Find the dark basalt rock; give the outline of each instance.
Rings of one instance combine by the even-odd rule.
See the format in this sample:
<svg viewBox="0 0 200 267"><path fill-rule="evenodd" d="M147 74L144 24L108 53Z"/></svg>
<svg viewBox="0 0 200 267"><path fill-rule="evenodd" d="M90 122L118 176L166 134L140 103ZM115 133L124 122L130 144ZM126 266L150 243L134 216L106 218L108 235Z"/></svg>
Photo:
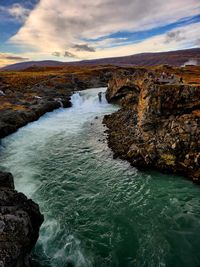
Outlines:
<svg viewBox="0 0 200 267"><path fill-rule="evenodd" d="M43 115L48 112L50 112L60 107L61 105L58 101L52 100L44 100L40 102L35 104L30 105L28 109L26 110L14 111L10 109L1 111L0 126L0 138L6 137L8 135L14 132L21 127L26 125L28 123L34 121L38 119ZM67 99L60 101L62 102L64 107L70 107L71 103L69 99Z"/></svg>
<svg viewBox="0 0 200 267"><path fill-rule="evenodd" d="M14 189L14 182L13 177L11 173L6 173L0 172L0 188L4 187L7 188Z"/></svg>
<svg viewBox="0 0 200 267"><path fill-rule="evenodd" d="M109 102L118 102L122 107L119 111L104 118L104 122L108 128L108 143L114 152L114 157L118 157L128 160L132 165L143 169L148 168L152 168L160 170L164 172L171 172L181 174L191 178L195 183L200 183L200 85L189 85L177 83L167 83L163 85L158 82L159 78L156 73L140 70L134 74L121 77L121 75L115 75L109 82L109 86L106 95Z"/></svg>
<svg viewBox="0 0 200 267"><path fill-rule="evenodd" d="M13 177L10 173L6 173L0 172L0 267L30 267L30 262L31 250L32 250L38 238L39 234L39 230L41 225L43 221L43 217L40 212L38 205L33 202L32 200L28 199L25 195L14 190L14 184Z"/></svg>

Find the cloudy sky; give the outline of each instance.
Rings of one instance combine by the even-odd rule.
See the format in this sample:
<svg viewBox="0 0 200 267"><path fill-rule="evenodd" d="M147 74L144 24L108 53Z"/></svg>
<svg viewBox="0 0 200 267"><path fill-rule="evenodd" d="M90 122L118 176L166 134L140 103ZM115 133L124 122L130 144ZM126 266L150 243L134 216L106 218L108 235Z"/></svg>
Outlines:
<svg viewBox="0 0 200 267"><path fill-rule="evenodd" d="M69 61L128 55L144 52L151 52L164 51L196 47L200 47L200 0L118 0L19 0L0 0L0 66L22 61L52 59L56 60Z"/></svg>

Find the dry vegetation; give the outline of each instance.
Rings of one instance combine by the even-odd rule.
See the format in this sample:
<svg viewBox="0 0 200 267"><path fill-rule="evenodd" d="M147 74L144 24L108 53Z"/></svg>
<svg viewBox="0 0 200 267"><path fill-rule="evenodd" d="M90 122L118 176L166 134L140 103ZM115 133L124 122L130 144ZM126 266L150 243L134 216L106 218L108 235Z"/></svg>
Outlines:
<svg viewBox="0 0 200 267"><path fill-rule="evenodd" d="M184 83L189 84L200 84L200 66L195 66L177 67L173 67L166 65L162 66L159 66L150 68L153 70L159 71L161 73L164 71L170 73L170 74L172 73L178 76L183 78Z"/></svg>
<svg viewBox="0 0 200 267"><path fill-rule="evenodd" d="M108 65L101 65L99 66L86 66L56 67L32 67L27 69L23 71L4 71L0 72L0 88L5 94L5 96L0 96L0 110L6 109L21 110L27 109L23 102L29 102L33 101L40 91L31 90L33 88L38 87L42 84L46 89L57 90L61 93L65 91L65 84L67 89L74 81L83 82L89 81L95 77L100 75L103 77L108 72L112 72L118 69L120 67ZM193 84L200 84L200 66L189 66L182 68L175 67L171 67L167 65L162 66L150 67L148 68L161 73L164 71L169 73L173 73L180 77L183 77L184 83ZM132 69L136 67L130 67L126 69Z"/></svg>

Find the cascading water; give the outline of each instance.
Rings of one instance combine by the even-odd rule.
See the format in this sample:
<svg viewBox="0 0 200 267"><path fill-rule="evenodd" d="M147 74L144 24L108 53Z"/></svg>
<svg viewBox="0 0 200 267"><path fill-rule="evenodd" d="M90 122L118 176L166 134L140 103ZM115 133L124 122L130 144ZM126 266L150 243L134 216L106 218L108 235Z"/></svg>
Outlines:
<svg viewBox="0 0 200 267"><path fill-rule="evenodd" d="M200 200L199 187L180 177L159 174L155 172L143 173L131 168L128 163L112 159L112 153L107 147L101 119L103 115L115 111L117 107L107 104L104 96L100 104L97 93L106 89L89 89L72 95L73 108L61 109L47 114L36 122L32 123L21 129L16 133L2 140L0 158L0 169L11 171L15 177L16 188L34 199L40 206L42 212L45 216L45 221L42 226L40 236L34 252L34 258L35 266L51 267L110 267L133 267L158 267L196 267L200 266L200 230Z"/></svg>

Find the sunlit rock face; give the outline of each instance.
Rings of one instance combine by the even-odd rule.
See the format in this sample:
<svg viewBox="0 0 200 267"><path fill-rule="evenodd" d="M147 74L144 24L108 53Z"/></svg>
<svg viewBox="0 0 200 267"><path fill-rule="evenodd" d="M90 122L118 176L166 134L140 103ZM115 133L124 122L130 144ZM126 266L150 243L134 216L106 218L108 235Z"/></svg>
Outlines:
<svg viewBox="0 0 200 267"><path fill-rule="evenodd" d="M38 205L33 202L32 200L28 199L25 195L14 190L14 183L12 175L10 173L6 173L0 172L0 266L5 267L26 267L30 266L30 255L31 251L35 244L38 238L39 233L39 229L43 221L43 217L40 212Z"/></svg>
<svg viewBox="0 0 200 267"><path fill-rule="evenodd" d="M109 129L109 145L114 151L115 155L130 161L132 165L142 168L155 168L160 170L183 174L189 177L198 183L200 178L200 153L199 149L200 145L200 85L189 85L180 83L178 78L171 76L165 80L156 73L142 69L138 69L133 75L122 76L121 74L115 75L109 84L106 96L109 102L116 102L122 105L122 109L114 114L105 117L104 121Z"/></svg>

